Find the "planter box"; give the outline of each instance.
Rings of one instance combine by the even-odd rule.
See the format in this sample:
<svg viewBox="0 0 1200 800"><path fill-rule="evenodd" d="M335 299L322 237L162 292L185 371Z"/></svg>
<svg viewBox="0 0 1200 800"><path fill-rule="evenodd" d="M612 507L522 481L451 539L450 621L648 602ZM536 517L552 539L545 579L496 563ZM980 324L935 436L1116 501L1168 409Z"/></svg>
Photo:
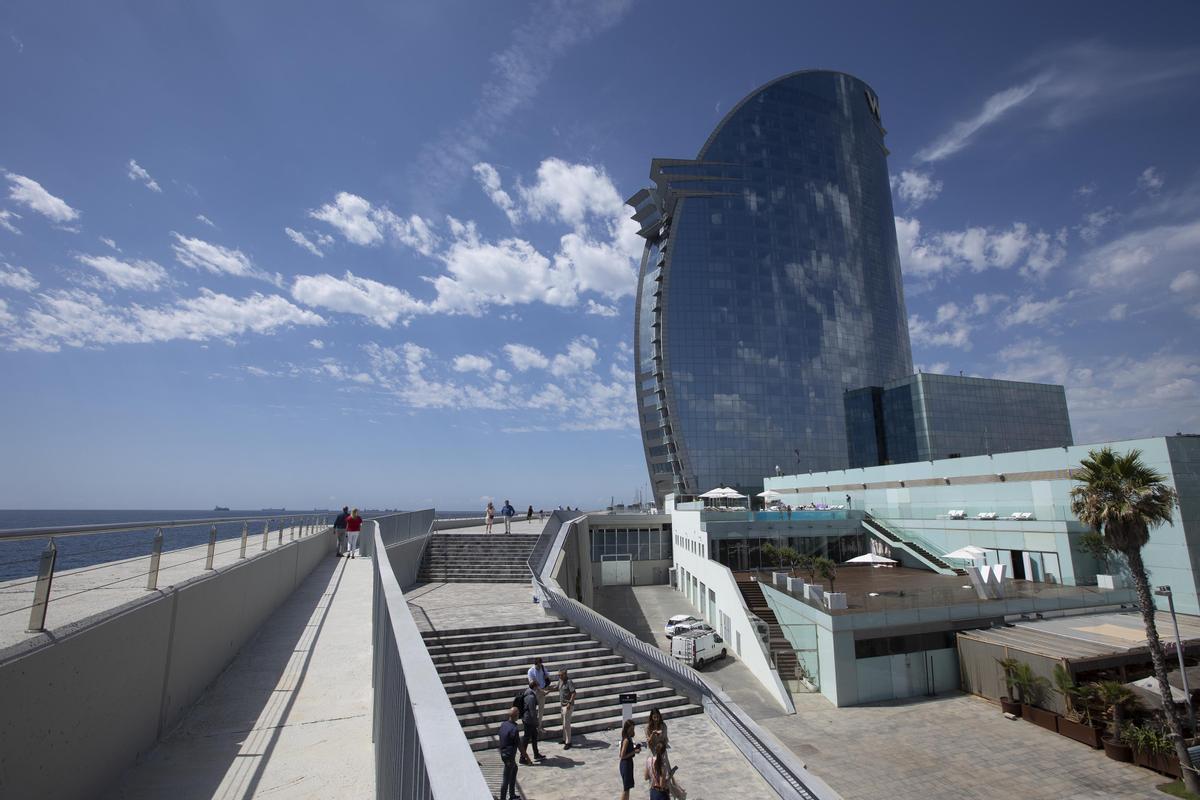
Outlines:
<svg viewBox="0 0 1200 800"><path fill-rule="evenodd" d="M1058 730L1057 723L1059 715L1053 712L1042 709L1026 704L1022 704L1022 717L1026 720L1046 729L1055 732Z"/></svg>
<svg viewBox="0 0 1200 800"><path fill-rule="evenodd" d="M1182 773L1180 769L1178 760L1174 755L1144 753L1140 751L1134 751L1134 763L1162 774L1177 778L1182 777Z"/></svg>
<svg viewBox="0 0 1200 800"><path fill-rule="evenodd" d="M1103 730L1083 723L1071 720L1061 716L1058 720L1058 733L1096 749L1100 749Z"/></svg>
<svg viewBox="0 0 1200 800"><path fill-rule="evenodd" d="M1106 755L1111 759L1121 762L1129 763L1133 761L1133 751L1131 747L1123 743L1112 741L1108 739L1102 739L1102 745Z"/></svg>
<svg viewBox="0 0 1200 800"><path fill-rule="evenodd" d="M1000 702L1003 713L1010 713L1018 717L1022 716L1022 711L1021 704L1007 697L1001 697Z"/></svg>

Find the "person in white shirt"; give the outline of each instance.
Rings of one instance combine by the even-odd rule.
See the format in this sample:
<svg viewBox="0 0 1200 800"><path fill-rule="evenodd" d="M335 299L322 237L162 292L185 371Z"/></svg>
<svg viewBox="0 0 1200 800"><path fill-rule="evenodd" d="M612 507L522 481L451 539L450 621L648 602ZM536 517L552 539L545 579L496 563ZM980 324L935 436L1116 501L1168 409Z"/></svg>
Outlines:
<svg viewBox="0 0 1200 800"><path fill-rule="evenodd" d="M545 668L541 657L536 657L533 664L527 673L527 680L534 685L537 695L538 702L537 715L537 723L540 728L544 714L545 697L550 685L550 678Z"/></svg>

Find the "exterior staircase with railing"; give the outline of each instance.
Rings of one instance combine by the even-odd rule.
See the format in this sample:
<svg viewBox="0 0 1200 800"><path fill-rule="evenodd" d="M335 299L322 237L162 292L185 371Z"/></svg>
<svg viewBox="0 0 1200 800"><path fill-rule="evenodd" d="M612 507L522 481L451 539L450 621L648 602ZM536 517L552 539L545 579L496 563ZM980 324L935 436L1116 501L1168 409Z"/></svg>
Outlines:
<svg viewBox="0 0 1200 800"><path fill-rule="evenodd" d="M737 584L747 608L767 624L769 632L769 648L771 659L781 678L789 688L796 689L795 683L799 680L799 660L793 648L786 638L776 616L768 604L758 581L753 578L745 578L738 576Z"/></svg>
<svg viewBox="0 0 1200 800"><path fill-rule="evenodd" d="M934 571L945 575L966 575L966 571L951 565L939 554L935 553L927 543L923 544L913 540L915 538L896 530L883 521L867 513L862 520L863 527L869 532L879 538L886 544L903 550Z"/></svg>

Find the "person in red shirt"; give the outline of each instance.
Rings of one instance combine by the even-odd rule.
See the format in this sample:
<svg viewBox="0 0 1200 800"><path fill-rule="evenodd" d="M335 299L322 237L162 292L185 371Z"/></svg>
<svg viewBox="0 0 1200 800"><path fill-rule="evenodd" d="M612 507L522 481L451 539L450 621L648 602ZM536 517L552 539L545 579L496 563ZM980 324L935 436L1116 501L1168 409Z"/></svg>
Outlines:
<svg viewBox="0 0 1200 800"><path fill-rule="evenodd" d="M355 507L346 521L347 543L347 549L346 553L349 558L356 558L356 552L362 524L362 519L357 508Z"/></svg>

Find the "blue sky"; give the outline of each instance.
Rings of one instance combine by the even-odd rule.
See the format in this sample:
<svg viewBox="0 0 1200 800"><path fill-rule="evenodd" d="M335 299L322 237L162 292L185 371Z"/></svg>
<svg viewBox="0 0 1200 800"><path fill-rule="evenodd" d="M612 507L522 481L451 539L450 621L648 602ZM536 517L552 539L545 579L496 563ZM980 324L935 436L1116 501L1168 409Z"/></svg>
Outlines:
<svg viewBox="0 0 1200 800"><path fill-rule="evenodd" d="M826 67L858 74L878 91L888 144L915 362L929 370L1066 383L1077 442L1200 430L1200 166L1196 159L1200 7L1184 2L1133 10L1121 3L841 4L599 1L544 3L213 3L204 4L11 2L0 13L0 361L8 382L0 404L7 455L0 467L0 507L419 506L472 509L488 496L536 506L595 505L646 486L631 383L632 308L638 243L620 202L645 184L651 157L692 157L725 112L759 84L797 68Z"/></svg>

